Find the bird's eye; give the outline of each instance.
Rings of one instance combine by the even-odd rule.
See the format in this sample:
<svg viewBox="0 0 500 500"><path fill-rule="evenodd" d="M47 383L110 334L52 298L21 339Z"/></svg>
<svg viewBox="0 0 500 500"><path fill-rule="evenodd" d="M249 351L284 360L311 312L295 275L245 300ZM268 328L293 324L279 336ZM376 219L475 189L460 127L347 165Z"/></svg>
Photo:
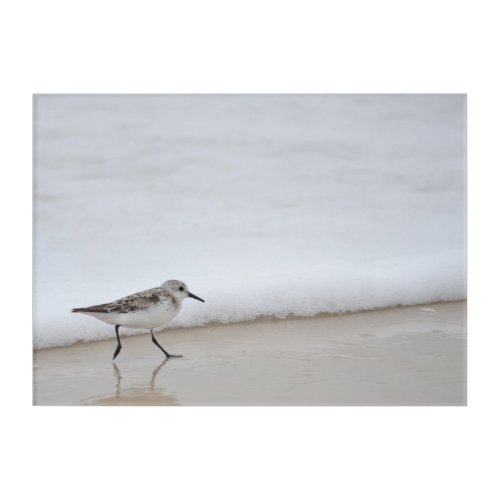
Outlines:
<svg viewBox="0 0 500 500"><path fill-rule="evenodd" d="M180 286L182 287L179 287L179 291L182 291L180 292L184 291L184 287Z"/></svg>

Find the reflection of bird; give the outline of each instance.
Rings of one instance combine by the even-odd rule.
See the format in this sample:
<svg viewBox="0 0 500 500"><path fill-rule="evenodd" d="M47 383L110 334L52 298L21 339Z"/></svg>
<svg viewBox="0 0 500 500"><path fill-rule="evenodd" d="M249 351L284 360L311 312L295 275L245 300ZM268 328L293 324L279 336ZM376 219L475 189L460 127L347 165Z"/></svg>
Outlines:
<svg viewBox="0 0 500 500"><path fill-rule="evenodd" d="M153 329L164 325L171 321L181 311L182 300L188 297L204 302L204 300L189 292L186 284L177 280L168 280L159 287L153 288L124 297L113 302L82 308L76 308L71 311L90 315L106 323L114 325L118 344L114 353L113 360L117 357L122 347L118 331L121 326L136 329L146 328L150 330L152 341L168 358L182 356L170 354L158 343L153 333Z"/></svg>
<svg viewBox="0 0 500 500"><path fill-rule="evenodd" d="M121 398L121 381L122 377L121 372L117 365L113 362L113 367L116 377L116 398ZM152 375L151 380L149 386L151 393L155 393L155 386L156 378L160 370L164 365L167 361L168 357L152 371Z"/></svg>
<svg viewBox="0 0 500 500"><path fill-rule="evenodd" d="M152 372L151 379L148 385L133 385L128 387L122 388L122 375L120 370L114 362L113 367L116 380L115 393L103 396L95 397L87 400L86 404L92 405L107 406L174 406L179 404L177 400L174 396L163 394L163 390L155 388L157 375L168 360L164 359Z"/></svg>

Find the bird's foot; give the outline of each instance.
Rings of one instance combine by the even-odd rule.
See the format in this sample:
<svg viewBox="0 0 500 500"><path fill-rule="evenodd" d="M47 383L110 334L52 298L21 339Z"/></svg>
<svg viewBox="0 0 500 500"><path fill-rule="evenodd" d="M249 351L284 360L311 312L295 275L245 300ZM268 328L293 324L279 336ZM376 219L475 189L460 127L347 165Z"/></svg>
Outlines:
<svg viewBox="0 0 500 500"><path fill-rule="evenodd" d="M113 359L114 361L120 352L121 350L121 345L118 345L115 351L113 357Z"/></svg>

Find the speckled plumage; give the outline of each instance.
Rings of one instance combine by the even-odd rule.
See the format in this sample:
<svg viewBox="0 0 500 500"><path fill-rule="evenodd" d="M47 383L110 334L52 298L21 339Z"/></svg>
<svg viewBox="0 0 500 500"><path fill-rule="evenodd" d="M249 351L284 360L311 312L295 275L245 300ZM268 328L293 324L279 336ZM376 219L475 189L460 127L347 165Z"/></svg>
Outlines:
<svg viewBox="0 0 500 500"><path fill-rule="evenodd" d="M156 287L150 289L135 293L116 300L112 302L83 308L75 308L71 312L93 313L113 313L124 314L146 310L152 306L161 303L168 307L175 307L179 301L163 287Z"/></svg>

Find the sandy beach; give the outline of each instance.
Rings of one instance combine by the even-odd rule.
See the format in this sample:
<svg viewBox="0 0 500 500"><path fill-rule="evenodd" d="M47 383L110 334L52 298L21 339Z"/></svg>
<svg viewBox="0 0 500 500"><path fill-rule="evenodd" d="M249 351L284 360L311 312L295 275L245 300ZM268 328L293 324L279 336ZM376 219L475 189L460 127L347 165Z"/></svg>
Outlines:
<svg viewBox="0 0 500 500"><path fill-rule="evenodd" d="M325 315L309 318L259 320L252 322L184 329L169 329L157 334L158 341L170 352L185 357L166 360L147 335L124 337L122 353L112 362L115 340L76 344L72 346L34 351L34 405L198 405L466 405L466 302L450 302L339 315Z"/></svg>

